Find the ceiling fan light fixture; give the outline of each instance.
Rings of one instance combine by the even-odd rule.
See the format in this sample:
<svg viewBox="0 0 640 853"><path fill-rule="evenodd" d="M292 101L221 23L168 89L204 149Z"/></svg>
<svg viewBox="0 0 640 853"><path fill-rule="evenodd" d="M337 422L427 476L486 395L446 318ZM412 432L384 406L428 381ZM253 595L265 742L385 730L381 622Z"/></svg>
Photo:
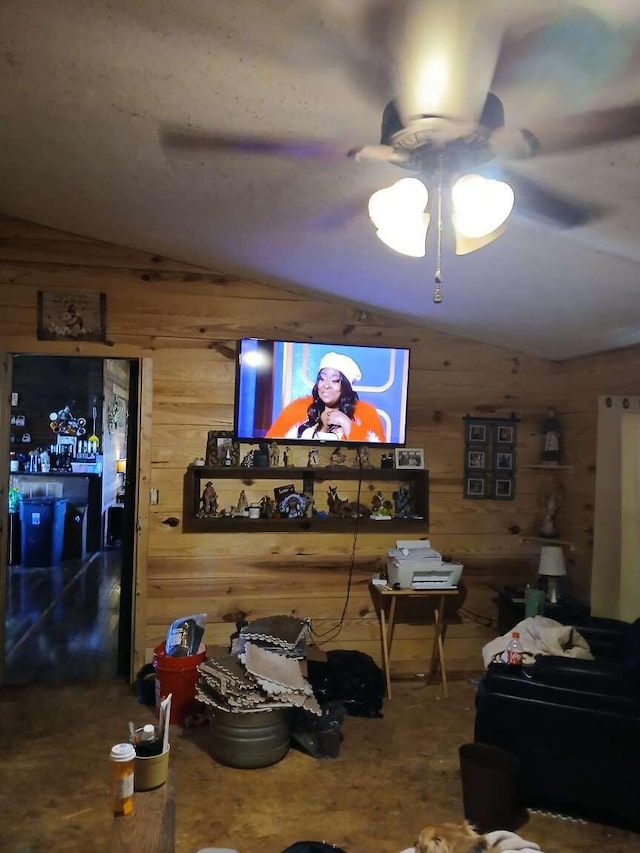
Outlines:
<svg viewBox="0 0 640 853"><path fill-rule="evenodd" d="M468 174L457 180L452 187L452 200L453 208L452 219L456 234L475 240L489 236L496 232L494 239L499 235L501 227L506 221L513 208L515 198L513 189L505 182L486 178L475 174ZM485 241L480 245L486 245Z"/></svg>
<svg viewBox="0 0 640 853"><path fill-rule="evenodd" d="M379 190L372 195L369 201L369 215L377 230L377 235L382 242L399 253L414 257L424 257L425 253L426 236L430 219L425 210L429 199L427 187L416 178L403 178L390 187Z"/></svg>

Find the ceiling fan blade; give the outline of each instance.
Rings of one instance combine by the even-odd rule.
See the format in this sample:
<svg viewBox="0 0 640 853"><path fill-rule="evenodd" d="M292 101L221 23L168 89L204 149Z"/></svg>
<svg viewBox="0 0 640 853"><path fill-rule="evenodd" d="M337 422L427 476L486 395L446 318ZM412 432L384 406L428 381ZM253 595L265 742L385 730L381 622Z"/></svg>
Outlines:
<svg viewBox="0 0 640 853"><path fill-rule="evenodd" d="M501 167L501 176L514 188L515 198L514 212L529 219L558 228L567 229L585 225L602 217L606 211L605 206L579 202L557 192L549 190L533 180Z"/></svg>
<svg viewBox="0 0 640 853"><path fill-rule="evenodd" d="M352 149L329 142L306 140L288 140L264 137L192 132L163 128L160 131L160 142L162 149L168 152L191 153L222 152L226 151L242 154L258 154L304 160L343 160L351 156Z"/></svg>
<svg viewBox="0 0 640 853"><path fill-rule="evenodd" d="M378 145L369 145L354 149L349 152L349 156L353 157L357 161L369 161L386 162L398 165L402 165L410 160L410 156L407 152L397 151L390 145L382 144Z"/></svg>
<svg viewBox="0 0 640 853"><path fill-rule="evenodd" d="M500 50L503 28L497 17L475 0L407 0L405 15L398 15L395 21L395 59L399 75L397 82L399 111L404 126L421 116L441 116L478 122L489 90Z"/></svg>
<svg viewBox="0 0 640 853"><path fill-rule="evenodd" d="M499 157L507 159L521 159L529 157L558 153L628 139L640 135L640 102L625 106L570 115L547 122L543 120L534 123L531 127L518 129L508 128L499 128L491 134L491 146Z"/></svg>

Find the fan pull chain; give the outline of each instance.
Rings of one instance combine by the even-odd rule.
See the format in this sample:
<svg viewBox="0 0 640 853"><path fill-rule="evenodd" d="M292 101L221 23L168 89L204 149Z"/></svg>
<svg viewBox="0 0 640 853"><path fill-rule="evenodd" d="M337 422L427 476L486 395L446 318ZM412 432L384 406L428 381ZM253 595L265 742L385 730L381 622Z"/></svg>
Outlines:
<svg viewBox="0 0 640 853"><path fill-rule="evenodd" d="M441 288L442 280L441 264L442 254L442 238L443 228L442 205L442 163L440 163L438 178L438 195L437 224L437 236L436 265L434 281L435 285L433 293L433 302L438 305L443 301L443 297Z"/></svg>

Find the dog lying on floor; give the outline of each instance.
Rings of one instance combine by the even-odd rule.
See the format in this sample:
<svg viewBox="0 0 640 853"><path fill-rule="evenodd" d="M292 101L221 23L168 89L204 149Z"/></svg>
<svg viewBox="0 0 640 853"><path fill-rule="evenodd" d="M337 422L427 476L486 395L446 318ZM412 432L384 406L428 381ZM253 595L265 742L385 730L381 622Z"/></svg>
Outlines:
<svg viewBox="0 0 640 853"><path fill-rule="evenodd" d="M541 850L537 844L525 840L514 833L506 830L497 830L482 835L478 834L468 822L464 820L463 824L445 823L425 827L421 832L414 848L409 848L402 853L510 853L515 850L521 853L537 853Z"/></svg>

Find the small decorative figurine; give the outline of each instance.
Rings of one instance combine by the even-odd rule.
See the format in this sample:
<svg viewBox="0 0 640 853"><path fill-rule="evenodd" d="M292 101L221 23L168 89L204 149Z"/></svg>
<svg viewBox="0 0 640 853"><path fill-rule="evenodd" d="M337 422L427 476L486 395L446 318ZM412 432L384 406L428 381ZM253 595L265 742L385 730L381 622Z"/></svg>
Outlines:
<svg viewBox="0 0 640 853"><path fill-rule="evenodd" d="M275 501L268 495L264 495L260 501L260 505L261 517L268 518L272 518L274 513L275 505Z"/></svg>
<svg viewBox="0 0 640 853"><path fill-rule="evenodd" d="M346 460L346 456L342 449L338 445L334 450L331 455L330 460L330 467L344 467Z"/></svg>
<svg viewBox="0 0 640 853"><path fill-rule="evenodd" d="M355 460L354 467L364 468L368 468L372 467L369 456L369 451L367 447L356 447L356 456Z"/></svg>
<svg viewBox="0 0 640 853"><path fill-rule="evenodd" d="M238 515L243 515L248 508L248 503L245 491L241 490L238 501L234 512Z"/></svg>
<svg viewBox="0 0 640 853"><path fill-rule="evenodd" d="M278 467L280 460L280 450L279 446L276 441L269 444L269 463L271 467Z"/></svg>
<svg viewBox="0 0 640 853"><path fill-rule="evenodd" d="M540 536L544 538L552 538L557 537L557 529L555 523L555 514L557 510L557 500L555 492L551 492L547 498L546 503L546 513L541 526L540 532Z"/></svg>
<svg viewBox="0 0 640 853"><path fill-rule="evenodd" d="M283 463L284 467L289 467L291 464L291 451L288 445L283 452Z"/></svg>
<svg viewBox="0 0 640 853"><path fill-rule="evenodd" d="M411 515L411 500L410 489L407 484L403 484L393 494L395 512L395 516L399 518L409 518Z"/></svg>
<svg viewBox="0 0 640 853"><path fill-rule="evenodd" d="M313 448L313 449L309 451L307 467L317 467L319 463L319 452L317 448Z"/></svg>
<svg viewBox="0 0 640 853"><path fill-rule="evenodd" d="M250 449L244 456L241 463L241 467L252 467L254 463L254 457L255 451Z"/></svg>
<svg viewBox="0 0 640 853"><path fill-rule="evenodd" d="M215 488L210 480L206 484L201 497L201 513L204 515L212 515L216 513L218 505L217 494Z"/></svg>
<svg viewBox="0 0 640 853"><path fill-rule="evenodd" d="M560 434L560 425L557 417L557 413L555 407L549 407L547 411L547 419L544 424L544 442L542 456L542 463L547 464L559 465L561 456Z"/></svg>
<svg viewBox="0 0 640 853"><path fill-rule="evenodd" d="M231 452L232 462L233 466L238 466L240 462L240 446L239 442L234 439L231 445Z"/></svg>

